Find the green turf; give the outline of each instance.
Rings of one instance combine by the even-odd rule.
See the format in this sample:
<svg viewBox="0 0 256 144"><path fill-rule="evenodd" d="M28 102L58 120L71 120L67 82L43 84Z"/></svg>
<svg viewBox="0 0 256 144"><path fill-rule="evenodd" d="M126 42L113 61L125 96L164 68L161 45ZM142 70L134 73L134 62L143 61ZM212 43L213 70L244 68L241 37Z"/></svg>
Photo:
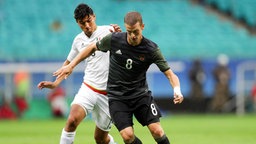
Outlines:
<svg viewBox="0 0 256 144"><path fill-rule="evenodd" d="M168 137L169 137L173 144L256 144L256 115L248 115L241 117L234 115L170 115L172 116L165 117L161 119L162 125ZM5 121L0 121L0 144L55 144L59 143L59 139L61 130L65 123L65 119L60 120L27 120ZM78 127L75 144L94 144L93 135L94 128L94 124L91 120L87 119ZM141 139L144 144L155 144L146 127L142 127L135 121L135 132L137 136ZM115 127L112 127L111 133L119 144L123 143L119 134Z"/></svg>

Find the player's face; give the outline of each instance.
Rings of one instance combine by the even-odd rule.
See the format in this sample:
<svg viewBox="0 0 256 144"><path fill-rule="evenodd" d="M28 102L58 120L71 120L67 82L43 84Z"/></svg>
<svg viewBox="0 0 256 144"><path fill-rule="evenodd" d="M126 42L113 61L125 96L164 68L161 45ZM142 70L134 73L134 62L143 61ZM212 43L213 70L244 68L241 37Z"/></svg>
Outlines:
<svg viewBox="0 0 256 144"><path fill-rule="evenodd" d="M144 24L140 24L138 21L136 24L131 26L125 23L125 25L127 33L127 40L130 45L135 46L140 44L143 36L142 35L142 31L144 28Z"/></svg>
<svg viewBox="0 0 256 144"><path fill-rule="evenodd" d="M77 21L77 22L79 26L85 34L86 34L89 38L96 29L96 25L95 20L96 19L95 15L88 15L90 16L86 16L82 19Z"/></svg>

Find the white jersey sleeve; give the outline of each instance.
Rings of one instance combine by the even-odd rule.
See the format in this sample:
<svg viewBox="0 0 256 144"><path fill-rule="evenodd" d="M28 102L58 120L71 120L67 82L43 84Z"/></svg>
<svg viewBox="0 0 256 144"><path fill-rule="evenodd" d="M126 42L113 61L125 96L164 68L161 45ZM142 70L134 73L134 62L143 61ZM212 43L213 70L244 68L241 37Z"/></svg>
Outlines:
<svg viewBox="0 0 256 144"><path fill-rule="evenodd" d="M82 42L82 40L83 39L79 38L79 35L82 35L80 34L74 39L74 40L70 51L67 58L68 61L72 61L79 53L79 51L78 47L81 46Z"/></svg>
<svg viewBox="0 0 256 144"><path fill-rule="evenodd" d="M109 52L105 52L97 51L94 53L85 60L86 64L85 72L84 77L84 82L97 89L102 90L106 90L108 74L109 58ZM88 37L82 32L76 36L74 40L70 51L67 58L68 61L72 61L83 49L87 47L90 43L95 42L101 39L110 33L110 29L114 30L113 29L113 27L109 26L97 26L97 28L95 32L90 36L92 37Z"/></svg>

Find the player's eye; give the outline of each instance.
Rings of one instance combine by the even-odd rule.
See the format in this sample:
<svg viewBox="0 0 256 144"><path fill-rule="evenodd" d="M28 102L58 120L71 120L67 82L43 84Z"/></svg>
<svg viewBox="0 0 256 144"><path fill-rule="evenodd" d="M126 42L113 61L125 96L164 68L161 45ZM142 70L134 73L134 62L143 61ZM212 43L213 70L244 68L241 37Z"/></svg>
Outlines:
<svg viewBox="0 0 256 144"><path fill-rule="evenodd" d="M92 21L92 17L90 17L85 21L88 23L90 23Z"/></svg>
<svg viewBox="0 0 256 144"><path fill-rule="evenodd" d="M78 21L80 25L84 25L85 23L85 22L81 20L79 21Z"/></svg>
<svg viewBox="0 0 256 144"><path fill-rule="evenodd" d="M133 35L138 35L139 34L139 30L138 32L137 30L133 32L135 34Z"/></svg>
<svg viewBox="0 0 256 144"><path fill-rule="evenodd" d="M86 21L88 23L89 23L93 20L91 18Z"/></svg>

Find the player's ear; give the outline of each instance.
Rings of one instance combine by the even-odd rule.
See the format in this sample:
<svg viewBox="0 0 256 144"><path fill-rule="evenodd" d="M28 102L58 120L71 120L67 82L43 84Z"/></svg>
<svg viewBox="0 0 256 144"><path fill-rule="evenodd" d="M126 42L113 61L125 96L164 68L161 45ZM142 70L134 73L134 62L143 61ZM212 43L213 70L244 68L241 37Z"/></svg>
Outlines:
<svg viewBox="0 0 256 144"><path fill-rule="evenodd" d="M143 24L145 23L141 24L141 29L144 30L144 28L145 24Z"/></svg>

